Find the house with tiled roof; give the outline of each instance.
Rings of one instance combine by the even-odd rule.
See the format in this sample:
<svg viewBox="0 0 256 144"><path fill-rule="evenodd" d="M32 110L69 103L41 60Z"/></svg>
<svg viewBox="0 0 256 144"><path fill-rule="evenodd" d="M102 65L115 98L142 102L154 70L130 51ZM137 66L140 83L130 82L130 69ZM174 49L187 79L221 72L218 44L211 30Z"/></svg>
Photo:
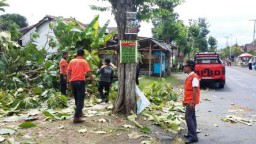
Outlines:
<svg viewBox="0 0 256 144"><path fill-rule="evenodd" d="M57 52L57 48L53 48L49 46L49 39L51 38L55 39L55 36L52 30L49 25L51 22L55 22L58 17L47 15L37 23L33 25L20 29L20 31L22 34L22 35L18 40L19 44L22 46L26 46L29 41L30 43L31 39L31 34L36 33L40 36L32 41L35 43L36 43L38 48L44 48L46 49L48 53L55 53ZM83 28L85 28L87 25L75 20L76 19L70 18L62 18L63 21L69 21L74 20Z"/></svg>
<svg viewBox="0 0 256 144"><path fill-rule="evenodd" d="M58 17L47 15L37 23L33 25L20 29L20 31L22 34L22 35L18 40L19 44L22 46L26 46L29 41L30 43L31 39L31 35L32 33L36 33L39 34L39 37L33 40L35 41L32 42L36 43L38 48L44 48L46 49L48 53L55 53L57 52L57 48L53 48L49 46L49 40L50 38L55 39L55 37L54 33L50 27L49 25L51 22L55 22ZM86 28L87 26L88 25L81 22L80 22L73 18L62 18L60 19L67 22L71 21L75 21L79 24L81 28ZM108 33L112 32L118 28L115 27L108 27L106 31L106 33ZM112 40L111 40L107 43L116 43L116 41Z"/></svg>

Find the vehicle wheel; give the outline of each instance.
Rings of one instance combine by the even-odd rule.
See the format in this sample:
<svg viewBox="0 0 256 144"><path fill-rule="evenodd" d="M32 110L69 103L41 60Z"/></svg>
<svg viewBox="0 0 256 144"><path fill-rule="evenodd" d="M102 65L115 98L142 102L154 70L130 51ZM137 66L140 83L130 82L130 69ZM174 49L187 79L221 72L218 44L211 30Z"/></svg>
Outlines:
<svg viewBox="0 0 256 144"><path fill-rule="evenodd" d="M219 88L222 88L220 89L224 88L224 85L226 84L220 83L219 84Z"/></svg>

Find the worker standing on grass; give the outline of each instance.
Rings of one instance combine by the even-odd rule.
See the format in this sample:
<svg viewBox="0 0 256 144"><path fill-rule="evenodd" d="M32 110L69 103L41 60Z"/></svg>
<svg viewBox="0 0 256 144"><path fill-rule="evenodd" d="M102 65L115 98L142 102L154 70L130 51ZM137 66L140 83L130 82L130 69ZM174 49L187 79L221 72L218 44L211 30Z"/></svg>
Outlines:
<svg viewBox="0 0 256 144"><path fill-rule="evenodd" d="M187 75L185 83L184 95L184 99L183 104L184 105L186 109L185 114L185 119L187 124L188 132L188 133L183 136L187 139L185 143L188 144L196 142L198 142L197 132L197 123L196 119L195 108L196 104L199 104L200 94L200 89L199 78L197 74L195 72L194 74L195 66L195 62L191 60L188 60L184 66L184 70Z"/></svg>
<svg viewBox="0 0 256 144"><path fill-rule="evenodd" d="M76 108L75 109L75 113L73 121L75 123L80 123L84 122L81 118L83 115L82 110L84 106L85 90L85 75L87 74L90 78L92 82L93 85L96 85L95 79L94 78L90 71L90 68L87 61L84 58L84 51L83 49L79 49L77 52L77 57L74 59L70 61L68 68L68 89L70 86L70 82L72 86L72 90L75 100L75 104Z"/></svg>
<svg viewBox="0 0 256 144"><path fill-rule="evenodd" d="M113 74L114 72L110 65L111 60L109 59L105 59L105 65L101 66L101 67L97 72L97 74L100 74L100 80L98 88L98 90L100 94L102 101L102 102L106 102L107 104L108 100L108 97L112 81L113 81ZM105 90L105 93L103 93L103 90Z"/></svg>
<svg viewBox="0 0 256 144"><path fill-rule="evenodd" d="M61 94L66 96L67 94L67 81L68 65L67 60L68 56L68 52L64 51L63 51L61 60L60 61L59 68L60 66L60 88Z"/></svg>

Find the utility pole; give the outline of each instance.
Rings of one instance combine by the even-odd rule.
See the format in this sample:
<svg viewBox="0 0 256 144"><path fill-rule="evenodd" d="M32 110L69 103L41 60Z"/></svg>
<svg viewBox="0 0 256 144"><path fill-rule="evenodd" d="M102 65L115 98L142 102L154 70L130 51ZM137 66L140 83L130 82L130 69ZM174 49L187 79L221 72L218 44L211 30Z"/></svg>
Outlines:
<svg viewBox="0 0 256 144"><path fill-rule="evenodd" d="M253 36L253 40L252 44L254 45L255 44L255 40L256 26L256 19L253 19L249 20L254 22L254 29Z"/></svg>
<svg viewBox="0 0 256 144"><path fill-rule="evenodd" d="M231 49L233 46L233 41L232 40L233 36L234 35L230 34L230 58L231 56Z"/></svg>
<svg viewBox="0 0 256 144"><path fill-rule="evenodd" d="M224 38L226 38L226 45L227 49L229 47L229 51L231 55L231 46L230 48L229 46L228 39L229 41L229 36L225 36ZM230 55L229 56L230 58Z"/></svg>

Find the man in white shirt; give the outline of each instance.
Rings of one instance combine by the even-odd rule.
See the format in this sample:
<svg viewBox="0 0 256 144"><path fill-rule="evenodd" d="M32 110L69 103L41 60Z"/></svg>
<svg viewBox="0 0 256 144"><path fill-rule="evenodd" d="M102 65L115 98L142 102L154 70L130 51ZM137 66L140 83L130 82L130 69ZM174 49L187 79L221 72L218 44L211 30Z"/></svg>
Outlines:
<svg viewBox="0 0 256 144"><path fill-rule="evenodd" d="M199 105L200 93L200 88L199 79L198 75L194 72L195 68L195 62L191 60L188 60L184 66L184 70L187 75L184 90L184 97L183 104L186 108L185 115L185 119L187 124L188 132L184 137L187 138L185 144L190 144L196 142L198 142L198 139L196 131L197 129L197 124L195 111L195 107L198 103Z"/></svg>
<svg viewBox="0 0 256 144"><path fill-rule="evenodd" d="M199 79L195 77L194 77L192 81L192 86L195 87L199 87ZM186 79L190 76L194 74L196 72L190 72L189 74L185 74L187 75L186 78Z"/></svg>
<svg viewBox="0 0 256 144"><path fill-rule="evenodd" d="M253 60L251 57L248 64L249 68L249 70L252 70Z"/></svg>

